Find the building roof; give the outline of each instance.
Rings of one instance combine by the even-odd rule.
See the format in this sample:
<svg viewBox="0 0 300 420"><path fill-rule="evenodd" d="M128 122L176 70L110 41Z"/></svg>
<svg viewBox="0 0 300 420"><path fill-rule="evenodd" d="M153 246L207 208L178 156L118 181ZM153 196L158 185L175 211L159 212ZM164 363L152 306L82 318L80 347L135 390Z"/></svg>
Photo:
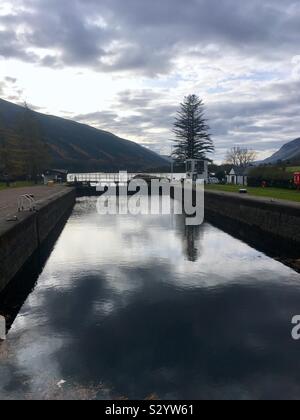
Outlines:
<svg viewBox="0 0 300 420"><path fill-rule="evenodd" d="M246 176L249 175L249 171L251 170L251 167L233 167L230 172L230 174L231 174L233 170L234 172L235 173L231 175L242 176Z"/></svg>
<svg viewBox="0 0 300 420"><path fill-rule="evenodd" d="M60 169L50 169L46 171L46 174L53 174L53 173L55 174L66 175L68 174L68 170Z"/></svg>

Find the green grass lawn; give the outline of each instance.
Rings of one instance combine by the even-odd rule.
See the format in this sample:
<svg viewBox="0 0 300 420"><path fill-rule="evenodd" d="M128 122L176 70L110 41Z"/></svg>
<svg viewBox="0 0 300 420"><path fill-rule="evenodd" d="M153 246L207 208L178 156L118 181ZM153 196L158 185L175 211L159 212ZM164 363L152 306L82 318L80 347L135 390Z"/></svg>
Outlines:
<svg viewBox="0 0 300 420"><path fill-rule="evenodd" d="M286 168L288 172L292 173L299 172L300 172L300 166L296 166L292 167L288 167Z"/></svg>
<svg viewBox="0 0 300 420"><path fill-rule="evenodd" d="M19 181L17 182L11 183L9 187L6 186L6 183L0 182L0 190L3 190L9 188L17 188L23 187L34 186L34 184L33 182L25 181Z"/></svg>
<svg viewBox="0 0 300 420"><path fill-rule="evenodd" d="M249 195L254 196L261 197L265 197L284 200L288 200L293 201L300 202L300 191L286 189L274 188L264 188L246 187L248 191ZM238 193L241 188L246 188L241 186L229 185L207 185L205 189L211 190Z"/></svg>

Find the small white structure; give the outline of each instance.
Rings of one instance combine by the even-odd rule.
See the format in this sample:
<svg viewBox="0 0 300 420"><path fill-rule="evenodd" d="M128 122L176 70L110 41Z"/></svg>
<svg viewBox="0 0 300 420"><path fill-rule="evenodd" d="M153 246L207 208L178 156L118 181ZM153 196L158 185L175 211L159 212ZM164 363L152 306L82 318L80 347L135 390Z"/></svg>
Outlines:
<svg viewBox="0 0 300 420"><path fill-rule="evenodd" d="M193 182L197 182L197 180L204 180L205 183L209 182L208 181L208 160L189 159L185 161L186 165L186 179L188 180L192 180Z"/></svg>
<svg viewBox="0 0 300 420"><path fill-rule="evenodd" d="M238 185L247 186L248 184L248 168L245 168L233 167L229 173L229 174L226 175L227 183L228 184Z"/></svg>
<svg viewBox="0 0 300 420"><path fill-rule="evenodd" d="M63 183L67 182L67 178L68 172L67 170L53 169L54 170L49 170L44 173L46 174L43 174L44 184L46 185L51 182L58 183Z"/></svg>

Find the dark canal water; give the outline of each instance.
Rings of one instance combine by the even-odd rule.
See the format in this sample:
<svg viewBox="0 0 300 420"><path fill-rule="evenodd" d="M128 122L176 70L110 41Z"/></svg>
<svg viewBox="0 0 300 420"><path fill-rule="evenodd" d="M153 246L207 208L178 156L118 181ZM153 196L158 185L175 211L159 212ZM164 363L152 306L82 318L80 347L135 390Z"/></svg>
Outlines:
<svg viewBox="0 0 300 420"><path fill-rule="evenodd" d="M180 216L99 216L95 210L95 199L81 199L64 229L34 289L27 299L11 328L6 342L0 343L0 399L17 398L119 398L142 399L154 397L162 399L225 399L300 398L300 343L291 339L291 318L300 312L300 275L283 265L208 224L187 230Z"/></svg>

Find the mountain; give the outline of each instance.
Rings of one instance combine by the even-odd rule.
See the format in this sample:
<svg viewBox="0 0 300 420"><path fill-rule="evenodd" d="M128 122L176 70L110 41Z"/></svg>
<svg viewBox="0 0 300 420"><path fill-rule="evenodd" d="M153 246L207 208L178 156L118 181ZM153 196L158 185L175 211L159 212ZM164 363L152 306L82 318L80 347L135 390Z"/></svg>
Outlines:
<svg viewBox="0 0 300 420"><path fill-rule="evenodd" d="M44 141L48 144L52 157L52 162L51 166L54 168L62 168L74 172L80 171L85 172L129 170L130 171L141 171L149 169L162 168L168 166L168 162L163 158L157 154L133 142L118 137L111 133L69 120L36 112L34 112L35 116L38 121ZM8 127L12 127L16 125L23 112L23 107L14 104L0 99L0 119Z"/></svg>
<svg viewBox="0 0 300 420"><path fill-rule="evenodd" d="M172 161L173 160L171 156L167 155L162 155L160 156L164 159L170 164Z"/></svg>
<svg viewBox="0 0 300 420"><path fill-rule="evenodd" d="M279 161L288 161L295 162L300 161L300 138L297 139L292 141L286 144L278 151L273 155L271 157L264 160L263 163L268 164L275 164Z"/></svg>

